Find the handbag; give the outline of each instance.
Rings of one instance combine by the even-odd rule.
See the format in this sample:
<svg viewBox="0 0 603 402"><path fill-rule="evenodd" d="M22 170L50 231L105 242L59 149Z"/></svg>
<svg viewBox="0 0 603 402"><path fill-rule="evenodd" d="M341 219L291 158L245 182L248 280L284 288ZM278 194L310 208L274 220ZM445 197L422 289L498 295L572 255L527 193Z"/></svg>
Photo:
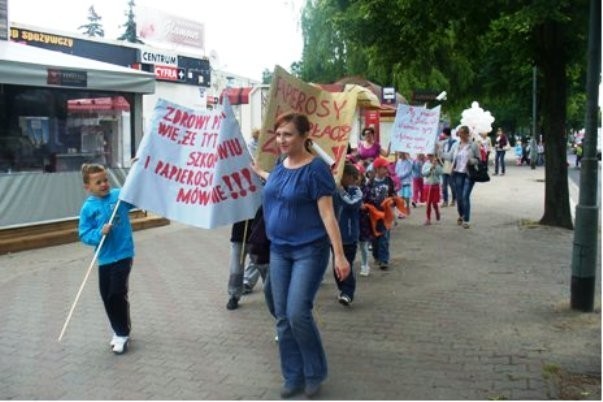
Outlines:
<svg viewBox="0 0 603 402"><path fill-rule="evenodd" d="M486 182L490 181L490 178L488 172L487 162L481 161L474 165L468 165L468 173L472 181L477 182Z"/></svg>
<svg viewBox="0 0 603 402"><path fill-rule="evenodd" d="M442 171L443 174L448 174L449 176L452 172L452 168L453 166L451 161L445 160L443 164Z"/></svg>

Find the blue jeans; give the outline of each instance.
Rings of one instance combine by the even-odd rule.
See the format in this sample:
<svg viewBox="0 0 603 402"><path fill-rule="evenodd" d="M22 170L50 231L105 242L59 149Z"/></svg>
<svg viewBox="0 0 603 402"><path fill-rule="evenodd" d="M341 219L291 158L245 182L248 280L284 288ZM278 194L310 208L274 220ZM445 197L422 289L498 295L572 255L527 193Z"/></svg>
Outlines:
<svg viewBox="0 0 603 402"><path fill-rule="evenodd" d="M499 170L499 165L501 169L501 173L504 174L505 172L505 150L496 150L495 163L495 174L498 174Z"/></svg>
<svg viewBox="0 0 603 402"><path fill-rule="evenodd" d="M284 386L288 388L296 388L304 385L314 385L323 381L327 376L327 363L319 332L312 314L314 300L329 262L330 246L327 237L307 245L297 247L281 248L271 247L269 279L272 292L275 313L282 372L285 382Z"/></svg>
<svg viewBox="0 0 603 402"><path fill-rule="evenodd" d="M453 176L456 187L457 201L457 210L459 215L463 220L465 222L470 222L470 197L474 184L473 180L465 173L454 172Z"/></svg>
<svg viewBox="0 0 603 402"><path fill-rule="evenodd" d="M347 260L350 265L350 274L343 280L339 280L333 269L333 271L336 283L340 293L349 296L353 301L356 287L356 280L354 272L353 265L357 251L357 243L350 244L343 245L343 249ZM334 266L334 259L333 261L333 268Z"/></svg>
<svg viewBox="0 0 603 402"><path fill-rule="evenodd" d="M442 174L442 186L441 184L442 190L443 203L448 203L449 198L448 195L448 187L450 187L452 199L452 201L456 201L456 192L455 185L452 179L452 176L448 174Z"/></svg>
<svg viewBox="0 0 603 402"><path fill-rule="evenodd" d="M377 226L377 230L383 234L373 240L373 248L372 252L375 260L388 265L390 257L389 248L389 244L390 230L386 229L382 222L379 222Z"/></svg>

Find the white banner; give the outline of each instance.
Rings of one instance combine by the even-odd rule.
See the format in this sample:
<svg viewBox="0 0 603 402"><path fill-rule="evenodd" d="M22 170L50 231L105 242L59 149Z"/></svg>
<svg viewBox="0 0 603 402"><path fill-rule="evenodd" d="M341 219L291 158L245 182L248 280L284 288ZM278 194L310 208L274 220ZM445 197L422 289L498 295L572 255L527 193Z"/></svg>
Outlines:
<svg viewBox="0 0 603 402"><path fill-rule="evenodd" d="M121 192L120 199L173 220L208 229L252 218L260 205L262 184L249 167L251 159L237 121L227 100L222 107L209 111L193 110L159 98L155 107L150 131L144 135L137 154L138 161L133 165Z"/></svg>
<svg viewBox="0 0 603 402"><path fill-rule="evenodd" d="M392 151L396 151L407 152L411 154L416 154L421 153L425 154L434 152L437 139L440 114L440 105L430 110L424 107L410 106L402 104L398 104L396 115L390 138Z"/></svg>

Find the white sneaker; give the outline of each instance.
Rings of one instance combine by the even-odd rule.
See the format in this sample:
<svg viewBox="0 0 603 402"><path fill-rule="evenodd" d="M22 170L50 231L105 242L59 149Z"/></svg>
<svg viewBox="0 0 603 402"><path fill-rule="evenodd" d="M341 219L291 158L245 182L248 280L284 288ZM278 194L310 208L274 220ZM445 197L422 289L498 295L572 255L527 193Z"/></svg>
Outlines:
<svg viewBox="0 0 603 402"><path fill-rule="evenodd" d="M113 347L116 343L116 341L118 337L114 332L112 338L110 342L110 346Z"/></svg>
<svg viewBox="0 0 603 402"><path fill-rule="evenodd" d="M361 266L360 275L365 277L369 276L370 271L370 267L367 265L363 266Z"/></svg>
<svg viewBox="0 0 603 402"><path fill-rule="evenodd" d="M123 337L119 336L116 336L115 342L113 346L113 352L116 354L122 354L126 352L129 339L128 335Z"/></svg>

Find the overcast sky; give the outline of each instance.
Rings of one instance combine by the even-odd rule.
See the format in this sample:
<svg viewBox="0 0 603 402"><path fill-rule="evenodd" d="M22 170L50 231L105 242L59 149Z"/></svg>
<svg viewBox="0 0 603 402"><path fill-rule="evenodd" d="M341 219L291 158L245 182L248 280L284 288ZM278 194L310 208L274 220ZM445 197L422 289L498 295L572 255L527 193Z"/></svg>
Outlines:
<svg viewBox="0 0 603 402"><path fill-rule="evenodd" d="M275 63L289 71L292 62L300 60L302 51L302 38L299 20L301 7L305 0L135 0L136 6L150 7L178 17L185 18L205 25L205 37L206 57L214 49L218 56L218 66L213 66L232 73L259 80L264 69L273 70ZM8 0L9 21L44 28L50 28L67 33L79 32L77 28L87 23L88 9L93 4L97 13L101 16L106 38L114 39L124 31L120 26L126 22L127 0Z"/></svg>

